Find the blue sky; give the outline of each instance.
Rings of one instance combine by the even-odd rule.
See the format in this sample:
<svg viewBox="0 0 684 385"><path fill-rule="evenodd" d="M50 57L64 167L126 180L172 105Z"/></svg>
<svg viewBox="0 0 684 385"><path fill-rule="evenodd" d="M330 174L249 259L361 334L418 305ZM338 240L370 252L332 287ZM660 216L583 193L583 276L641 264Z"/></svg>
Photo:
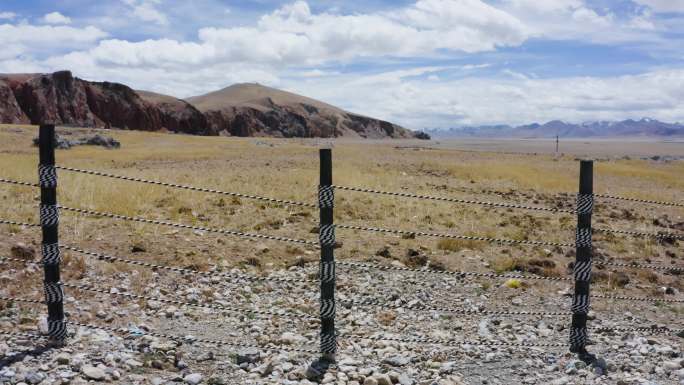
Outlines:
<svg viewBox="0 0 684 385"><path fill-rule="evenodd" d="M684 0L417 0L410 1L368 0L362 2L333 0L254 1L108 0L97 2L81 0L2 0L0 8L0 72L49 72L67 68L83 79L117 81L134 87L184 97L205 93L238 82L255 82L311 96L359 113L386 119L416 129L453 127L482 124L519 124L559 119L576 122L648 117L684 123L684 4Z"/></svg>

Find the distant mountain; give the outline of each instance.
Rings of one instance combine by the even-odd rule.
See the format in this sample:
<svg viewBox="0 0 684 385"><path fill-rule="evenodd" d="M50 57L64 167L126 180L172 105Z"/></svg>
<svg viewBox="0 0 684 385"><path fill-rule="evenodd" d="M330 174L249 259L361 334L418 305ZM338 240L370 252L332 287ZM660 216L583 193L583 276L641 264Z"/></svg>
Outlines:
<svg viewBox="0 0 684 385"><path fill-rule="evenodd" d="M639 120L609 121L600 121L586 122L578 124L555 120L543 124L535 123L513 127L508 125L479 126L458 128L452 128L447 130L431 129L424 131L434 138L467 137L499 137L522 138L552 138L556 136L572 138L591 137L663 137L684 136L684 125L679 123L665 123L654 119L644 118Z"/></svg>
<svg viewBox="0 0 684 385"><path fill-rule="evenodd" d="M0 74L0 123L23 124L42 124L49 123L66 126L115 128L135 130L177 132L199 135L261 136L284 137L347 137L380 139L387 138L410 138L429 139L424 133L417 133L389 122L348 112L328 104L302 96L255 84L238 84L204 95L182 100L169 96L143 91L134 90L124 84L86 81L73 76L68 70L50 74Z"/></svg>

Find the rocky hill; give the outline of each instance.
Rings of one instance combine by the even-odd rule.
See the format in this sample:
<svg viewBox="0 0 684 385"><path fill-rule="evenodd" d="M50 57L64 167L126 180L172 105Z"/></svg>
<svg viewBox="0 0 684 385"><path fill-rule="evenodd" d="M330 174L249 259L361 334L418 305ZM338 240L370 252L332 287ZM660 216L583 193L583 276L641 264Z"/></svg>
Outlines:
<svg viewBox="0 0 684 385"><path fill-rule="evenodd" d="M548 138L557 136L574 138L591 137L637 137L641 136L652 137L677 137L684 136L684 125L679 123L667 123L648 118L638 120L610 121L592 121L578 124L555 120L542 124L536 123L518 126L501 125L454 128L447 130L426 130L430 135L441 138L456 137L499 137L522 138Z"/></svg>
<svg viewBox="0 0 684 385"><path fill-rule="evenodd" d="M0 123L31 124L50 123L67 126L114 128L151 131L166 131L200 135L300 137L425 138L421 135L391 123L347 112L336 107L302 96L254 84L239 84L205 95L191 98L186 101L169 96L143 91L137 91L118 83L86 81L75 77L68 70L49 74L0 74Z"/></svg>
<svg viewBox="0 0 684 385"><path fill-rule="evenodd" d="M414 133L402 127L383 121L347 112L331 105L309 98L256 84L238 84L201 96L186 99L205 114L213 131L227 131L236 136L321 137L404 138L414 137Z"/></svg>

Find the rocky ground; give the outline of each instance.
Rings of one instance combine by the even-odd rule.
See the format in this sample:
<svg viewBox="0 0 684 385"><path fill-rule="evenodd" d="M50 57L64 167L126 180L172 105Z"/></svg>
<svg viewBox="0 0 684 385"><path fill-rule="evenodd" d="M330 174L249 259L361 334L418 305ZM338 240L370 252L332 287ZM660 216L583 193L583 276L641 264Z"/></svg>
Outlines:
<svg viewBox="0 0 684 385"><path fill-rule="evenodd" d="M106 295L67 287L66 308L71 321L125 329L118 333L74 326L66 347L40 350L44 342L18 337L4 338L0 344L0 384L84 384L93 380L116 384L310 384L305 370L317 354L286 351L290 349L317 349L317 296L315 263L303 263L264 276L267 280L246 280L220 274L255 274L241 270L217 271L203 275L151 272L144 287L133 287L140 270L117 273L109 279L87 274L77 283L107 291ZM480 309L558 311L569 308L568 282L548 282L545 293L497 280L485 291L486 281L466 280L441 274L411 273L339 266L337 328L340 335L337 362L323 378L321 383L378 385L399 384L589 384L684 384L683 335L646 335L631 332L593 333L591 350L606 361L606 369L588 367L562 347L534 347L537 344L566 342L568 317L515 317L470 316L408 309L422 303L454 309ZM597 303L589 326L602 327L668 326L682 328L681 306L666 308L648 303ZM37 331L44 306L2 302L0 314L0 331ZM40 280L40 266L12 263L3 267L0 281L9 283L12 276ZM453 345L378 340L374 338L416 338L451 339ZM348 301L379 299L383 307L350 307ZM474 343L509 342L511 347L495 348ZM159 300L132 300L124 294L142 294ZM147 336L146 332L161 333L179 337L175 340ZM179 306L162 300L178 300L200 306ZM220 346L207 345L202 339L223 341ZM259 314L263 309L283 315ZM204 305L238 310L208 309Z"/></svg>

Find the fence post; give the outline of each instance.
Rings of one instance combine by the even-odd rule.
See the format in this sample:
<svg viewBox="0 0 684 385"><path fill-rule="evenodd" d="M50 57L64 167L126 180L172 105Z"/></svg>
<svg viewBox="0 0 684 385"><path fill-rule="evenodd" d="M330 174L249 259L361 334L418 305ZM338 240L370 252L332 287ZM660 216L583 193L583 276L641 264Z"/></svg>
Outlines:
<svg viewBox="0 0 684 385"><path fill-rule="evenodd" d="M570 344L570 351L577 354L580 359L588 363L596 362L596 357L587 352L586 347L588 335L587 330L587 317L590 305L590 288L593 252L592 245L592 233L591 222L594 202L593 197L593 161L583 160L580 164L579 189L576 208L577 214L576 247L576 259L574 265L574 272L575 286L573 300L571 309L573 314L569 340Z"/></svg>
<svg viewBox="0 0 684 385"><path fill-rule="evenodd" d="M42 261L44 268L44 289L45 299L48 309L48 333L52 343L64 343L67 333L66 322L64 318L63 303L64 294L60 276L60 266L61 258L58 240L58 231L59 215L57 205L57 178L55 166L55 145L56 141L54 125L41 125L39 129L39 182L41 190L40 220L42 231Z"/></svg>
<svg viewBox="0 0 684 385"><path fill-rule="evenodd" d="M320 317L321 321L320 342L321 357L310 365L307 371L307 377L312 380L321 378L330 365L334 363L337 344L336 339L334 320L335 314L335 277L336 271L334 258L335 230L333 222L334 190L332 183L332 156L331 149L321 149L319 154L320 158L320 179L318 192L320 215L319 239L321 254L319 275L320 279Z"/></svg>

